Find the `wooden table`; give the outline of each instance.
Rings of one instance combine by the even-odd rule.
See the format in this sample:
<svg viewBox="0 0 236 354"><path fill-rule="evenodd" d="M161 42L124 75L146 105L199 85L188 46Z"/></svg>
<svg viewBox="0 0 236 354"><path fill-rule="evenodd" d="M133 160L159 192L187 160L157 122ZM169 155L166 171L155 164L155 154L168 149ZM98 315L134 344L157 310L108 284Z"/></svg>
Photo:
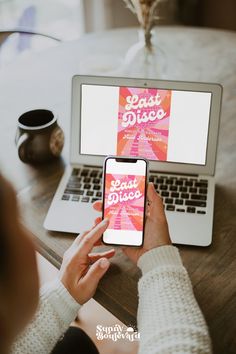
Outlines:
<svg viewBox="0 0 236 354"><path fill-rule="evenodd" d="M72 75L80 73L92 73L95 69L104 75L109 74L106 70L107 61L114 66L121 60L127 50L137 39L136 29L125 29L87 35L78 41L65 43L57 47L27 58L20 59L0 73L0 104L1 120L0 143L0 167L16 186L23 212L24 223L32 232L41 253L59 268L64 252L74 239L74 235L47 232L43 228L42 224L54 193L68 159L68 149L70 114L70 92ZM236 204L236 85L236 33L232 32L176 27L158 28L157 37L160 45L169 58L169 62L167 78L172 79L212 82L220 82L224 87L223 102L216 172L216 187L213 242L211 246L207 248L180 246L181 255L192 280L195 294L209 326L215 353L232 353L236 351L236 220L235 216ZM59 121L65 132L66 142L62 159L38 169L25 165L18 160L14 142L17 117L27 109L45 107L58 112ZM101 282L95 295L95 299L126 324L134 324L136 320L137 300L137 282L141 273L121 252L117 252L109 271ZM92 58L97 58L96 66Z"/></svg>

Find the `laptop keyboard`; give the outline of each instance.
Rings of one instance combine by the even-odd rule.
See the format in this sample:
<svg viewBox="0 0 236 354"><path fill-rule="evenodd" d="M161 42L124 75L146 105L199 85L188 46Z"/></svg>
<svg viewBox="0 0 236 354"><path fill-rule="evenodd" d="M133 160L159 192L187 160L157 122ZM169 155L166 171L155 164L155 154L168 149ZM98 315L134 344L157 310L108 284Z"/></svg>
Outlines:
<svg viewBox="0 0 236 354"><path fill-rule="evenodd" d="M208 180L189 177L171 176L161 174L151 173L149 179L154 184L155 188L162 198L166 211L206 214L208 186ZM102 199L102 169L88 168L74 168L72 172L63 194L62 200L76 202L91 203Z"/></svg>
<svg viewBox="0 0 236 354"><path fill-rule="evenodd" d="M72 172L63 194L62 200L70 200L76 202L92 203L102 198L102 169L94 169L84 168L80 169L74 168Z"/></svg>
<svg viewBox="0 0 236 354"><path fill-rule="evenodd" d="M190 213L206 214L207 199L208 187L208 180L189 177L172 176L151 174L150 175L149 181L154 183L155 188L162 198L166 210L169 211L185 212Z"/></svg>

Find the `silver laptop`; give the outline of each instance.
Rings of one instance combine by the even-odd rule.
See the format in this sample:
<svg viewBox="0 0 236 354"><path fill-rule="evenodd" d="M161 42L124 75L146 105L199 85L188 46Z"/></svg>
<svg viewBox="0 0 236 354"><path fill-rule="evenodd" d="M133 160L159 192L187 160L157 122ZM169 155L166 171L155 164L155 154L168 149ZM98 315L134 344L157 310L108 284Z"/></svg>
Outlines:
<svg viewBox="0 0 236 354"><path fill-rule="evenodd" d="M61 180L50 207L44 225L49 230L77 233L90 228L98 214L92 207L92 203L98 199L102 199L102 165L105 155L143 156L150 160L150 179L163 199L171 237L174 243L191 245L208 246L212 240L212 234L215 184L214 177L222 92L222 87L216 84L105 77L75 76L72 81L72 105L70 162Z"/></svg>

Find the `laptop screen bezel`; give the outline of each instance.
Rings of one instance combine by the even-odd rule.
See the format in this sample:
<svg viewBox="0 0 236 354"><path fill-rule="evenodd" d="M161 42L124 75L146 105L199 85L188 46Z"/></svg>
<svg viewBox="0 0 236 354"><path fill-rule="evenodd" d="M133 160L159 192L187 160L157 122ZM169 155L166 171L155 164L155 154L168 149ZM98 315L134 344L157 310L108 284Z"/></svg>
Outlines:
<svg viewBox="0 0 236 354"><path fill-rule="evenodd" d="M72 80L71 124L70 160L71 164L82 164L96 166L102 166L105 156L85 155L80 153L80 127L81 121L80 117L81 107L81 88L83 84L94 85L126 86L129 87L152 88L178 90L206 92L212 93L209 122L207 147L206 156L206 164L202 165L157 161L150 161L149 169L163 172L193 174L199 174L214 175L215 171L216 154L217 146L219 125L221 108L222 92L222 86L219 84L194 82L153 80L110 77L95 76L75 75Z"/></svg>

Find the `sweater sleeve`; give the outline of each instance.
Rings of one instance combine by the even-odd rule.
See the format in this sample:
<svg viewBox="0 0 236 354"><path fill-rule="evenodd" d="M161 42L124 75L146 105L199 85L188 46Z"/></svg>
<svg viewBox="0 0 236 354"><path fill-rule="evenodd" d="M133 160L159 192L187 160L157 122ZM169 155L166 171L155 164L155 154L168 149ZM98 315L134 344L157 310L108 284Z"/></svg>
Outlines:
<svg viewBox="0 0 236 354"><path fill-rule="evenodd" d="M41 288L39 306L35 316L31 323L21 335L17 339L12 348L11 354L46 354L50 353L58 340L62 336L76 316L80 306L72 297L60 281L58 278L54 281L46 284Z"/></svg>
<svg viewBox="0 0 236 354"><path fill-rule="evenodd" d="M162 246L149 251L139 258L138 264L143 275L138 284L139 296L138 319L138 327L140 334L140 341L139 354L153 354L160 353L164 354L187 353L201 354L206 353L211 353L211 343L207 326L201 311L194 296L192 286L187 272L183 265L177 248L173 246Z"/></svg>

